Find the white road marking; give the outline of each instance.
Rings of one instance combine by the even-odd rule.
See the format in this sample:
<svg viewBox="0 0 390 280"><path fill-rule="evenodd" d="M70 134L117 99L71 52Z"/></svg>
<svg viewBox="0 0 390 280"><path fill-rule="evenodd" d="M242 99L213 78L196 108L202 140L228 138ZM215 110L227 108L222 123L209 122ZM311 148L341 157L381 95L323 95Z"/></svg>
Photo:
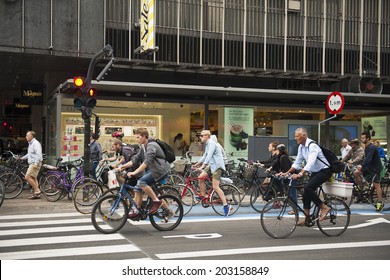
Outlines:
<svg viewBox="0 0 390 280"><path fill-rule="evenodd" d="M390 246L390 240L385 240L381 241L354 242L344 243L337 243L319 244L303 245L283 246L261 247L250 248L230 249L215 250L201 251L194 251L174 253L169 253L155 254L160 259L178 259L185 258L206 257L232 255L266 253L295 251L322 250L348 248L373 247Z"/></svg>

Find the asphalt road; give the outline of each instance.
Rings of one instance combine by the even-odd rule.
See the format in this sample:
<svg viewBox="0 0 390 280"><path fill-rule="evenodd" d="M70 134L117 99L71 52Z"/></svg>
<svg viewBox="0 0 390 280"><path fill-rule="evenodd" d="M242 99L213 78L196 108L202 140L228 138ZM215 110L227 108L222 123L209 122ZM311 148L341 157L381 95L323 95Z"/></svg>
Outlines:
<svg viewBox="0 0 390 280"><path fill-rule="evenodd" d="M371 205L353 204L350 226L344 234L338 237L327 237L315 228L299 227L288 239L273 239L264 233L259 222L259 214L254 212L250 207L243 207L233 216L226 218L216 215L210 207L205 209L197 205L176 230L161 232L153 228L148 221L127 223L118 234L106 235L98 233L91 224L89 215L82 215L77 212L70 201L64 200L54 203L43 200L33 201L26 199L29 193L25 191L21 197L13 200L6 200L0 210L0 259L94 259L98 260L111 259L115 260L132 259L188 260L192 259L229 260L379 260L390 260L390 210L377 214Z"/></svg>

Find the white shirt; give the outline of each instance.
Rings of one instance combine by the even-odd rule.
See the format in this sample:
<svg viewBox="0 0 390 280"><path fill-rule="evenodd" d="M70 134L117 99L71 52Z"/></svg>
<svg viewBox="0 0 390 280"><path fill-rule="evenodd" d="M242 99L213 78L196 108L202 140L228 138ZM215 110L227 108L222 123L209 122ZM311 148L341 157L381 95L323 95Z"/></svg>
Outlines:
<svg viewBox="0 0 390 280"><path fill-rule="evenodd" d="M341 153L341 158L344 158L352 148L350 145L345 146L347 147L343 147L340 149Z"/></svg>

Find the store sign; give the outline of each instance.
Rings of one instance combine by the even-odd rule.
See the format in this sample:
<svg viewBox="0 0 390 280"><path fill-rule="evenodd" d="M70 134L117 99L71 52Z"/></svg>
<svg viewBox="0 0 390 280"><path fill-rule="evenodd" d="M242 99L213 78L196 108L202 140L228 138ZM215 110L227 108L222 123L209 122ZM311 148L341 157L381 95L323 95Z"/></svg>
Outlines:
<svg viewBox="0 0 390 280"><path fill-rule="evenodd" d="M374 117L362 118L361 120L362 128L362 132L369 132L371 135L373 139L387 139L387 133L386 135L387 127L387 123L386 116L380 116L378 117Z"/></svg>
<svg viewBox="0 0 390 280"><path fill-rule="evenodd" d="M244 108L224 107L224 147L227 153L233 152L233 156L239 156L246 157L248 154L248 138L253 135L253 108Z"/></svg>
<svg viewBox="0 0 390 280"><path fill-rule="evenodd" d="M141 38L140 36L141 52L155 51L155 32L154 9L154 0L141 0L141 9L140 13L141 17L140 20Z"/></svg>
<svg viewBox="0 0 390 280"><path fill-rule="evenodd" d="M31 106L20 101L22 100L18 98L14 98L14 101L12 105L6 105L5 108L5 114L8 115L27 115L31 113Z"/></svg>
<svg viewBox="0 0 390 280"><path fill-rule="evenodd" d="M43 105L43 85L39 84L24 84L23 86L22 84L21 102L25 104L34 105Z"/></svg>

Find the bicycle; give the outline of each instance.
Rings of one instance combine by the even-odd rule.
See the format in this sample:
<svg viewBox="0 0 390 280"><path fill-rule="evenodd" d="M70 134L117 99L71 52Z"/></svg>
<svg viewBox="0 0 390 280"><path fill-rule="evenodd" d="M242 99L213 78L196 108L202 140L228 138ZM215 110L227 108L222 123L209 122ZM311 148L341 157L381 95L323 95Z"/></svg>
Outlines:
<svg viewBox="0 0 390 280"><path fill-rule="evenodd" d="M320 208L316 205L309 215L306 214L303 209L292 200L290 196L290 190L292 182L291 176L286 178L289 182L283 196L271 200L263 207L260 219L261 225L266 234L275 239L280 239L289 237L295 230L298 225L299 219L298 211L304 214L305 218L304 226L311 227L316 224L319 230L325 235L330 237L334 236L338 236L344 233L347 229L349 225L351 212L349 207L345 202L344 198L341 198L325 193L320 185L317 194L322 196L324 202L330 209L325 220L319 221ZM278 204L278 208L274 206Z"/></svg>
<svg viewBox="0 0 390 280"><path fill-rule="evenodd" d="M101 197L94 206L92 210L91 219L93 225L97 231L106 234L114 233L120 230L125 224L128 218L129 211L135 208L139 214L137 220L144 220L148 218L153 227L161 231L166 231L175 229L181 222L183 217L183 207L179 198L173 195L167 194L158 195L159 200L163 201L162 206L154 213L149 213L149 211L153 201L150 197L143 201L142 205L137 205L130 193L133 191L140 191L138 187L127 184L129 178L126 178L118 193L104 196ZM157 185L150 186L156 191L158 191L156 187Z"/></svg>
<svg viewBox="0 0 390 280"><path fill-rule="evenodd" d="M3 182L1 178L0 180L0 207L1 207L4 201L5 191L5 187Z"/></svg>
<svg viewBox="0 0 390 280"><path fill-rule="evenodd" d="M103 184L99 181L91 180L82 185L78 187L74 193L74 197L73 202L75 207L77 211L83 214L91 214L93 208L96 203L100 198L109 194L111 195L116 194L120 191L120 187L113 188L109 188L107 185ZM168 184L163 180L156 183L157 194L170 194L178 197L179 193L177 189ZM122 172L124 178L126 176L126 171Z"/></svg>
<svg viewBox="0 0 390 280"><path fill-rule="evenodd" d="M179 189L180 196L179 196L185 208L184 215L188 214L192 210L193 206L199 203L205 208L209 207L211 205L214 211L219 215L224 216L224 212L223 208L222 201L217 192L212 188L211 183L211 178L208 176L205 180L207 196L202 196L198 187L198 178L196 170L192 170L190 174L187 178L185 184L181 184L174 186ZM220 188L224 193L227 203L233 206L233 210L228 215L232 215L240 208L241 198L239 190L235 186L230 183L225 182L221 177Z"/></svg>
<svg viewBox="0 0 390 280"><path fill-rule="evenodd" d="M61 165L54 169L48 171L46 175L40 183L41 189L47 200L53 202L57 201L67 196L70 201L72 199L76 188L82 184L89 182L94 181L94 179L84 176L83 168L81 168L82 161L84 160L80 159L73 162L69 162Z"/></svg>

